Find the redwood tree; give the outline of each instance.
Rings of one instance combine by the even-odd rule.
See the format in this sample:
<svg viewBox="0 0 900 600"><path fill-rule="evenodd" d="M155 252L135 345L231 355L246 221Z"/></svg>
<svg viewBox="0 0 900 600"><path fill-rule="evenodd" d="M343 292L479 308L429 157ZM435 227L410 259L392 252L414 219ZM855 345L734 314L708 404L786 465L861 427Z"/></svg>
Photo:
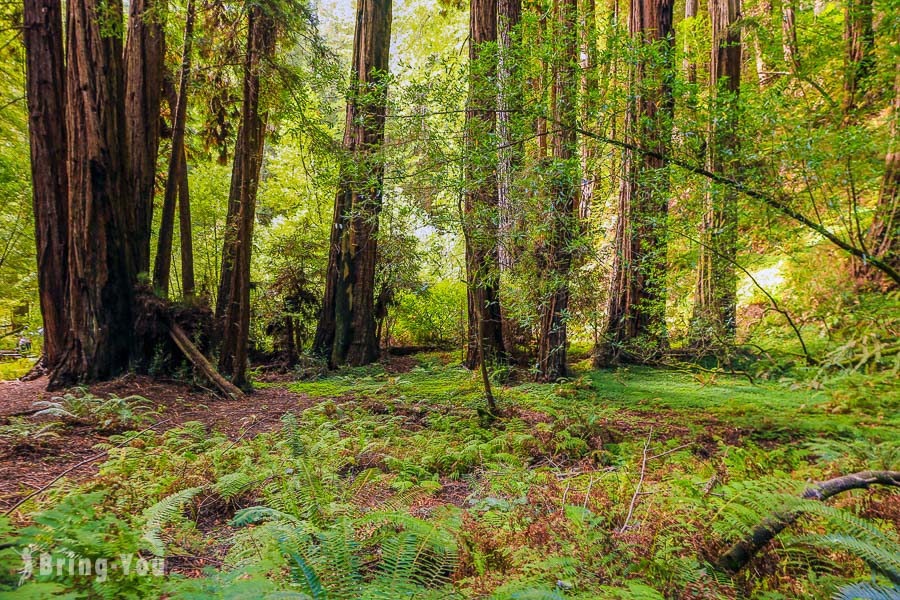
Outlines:
<svg viewBox="0 0 900 600"><path fill-rule="evenodd" d="M711 344L730 344L734 337L736 328L736 283L735 270L737 226L737 199L735 191L712 185L706 194L705 209L701 226L701 241L692 335L694 344L705 346ZM710 0L709 10L712 33L712 48L710 60L710 93L713 117L711 121L707 146L707 170L735 178L737 167L734 160L738 147L737 128L738 110L737 102L740 85L741 63L741 31L735 25L740 18L740 0Z"/></svg>
<svg viewBox="0 0 900 600"><path fill-rule="evenodd" d="M55 369L66 346L69 332L67 287L68 275L68 208L66 114L66 86L62 20L60 0L25 0L23 13L32 179L32 186L38 271L38 284L44 331L44 358L51 373Z"/></svg>
<svg viewBox="0 0 900 600"><path fill-rule="evenodd" d="M313 347L315 352L327 358L332 366L343 364L360 365L372 362L378 357L374 303L375 271L379 214L382 206L384 164L380 153L384 137L392 14L391 0L358 0L354 41L350 91L347 103L343 148L346 158L341 168L339 188L336 195L326 276L326 289Z"/></svg>
<svg viewBox="0 0 900 600"><path fill-rule="evenodd" d="M163 83L165 48L165 36L163 28L165 4L164 0L131 0L125 59L125 120L130 173L132 181L131 190L130 227L136 239L130 245L134 251L134 263L137 272L148 272L150 267L150 245L154 191L159 141L159 120Z"/></svg>
<svg viewBox="0 0 900 600"><path fill-rule="evenodd" d="M263 62L274 52L275 34L273 20L259 4L249 8L247 48L244 62L243 93L240 130L234 160L231 197L237 199L237 209L228 222L223 255L230 259L229 269L222 271L217 311L222 317L222 344L220 350L219 370L230 377L235 385L245 384L250 320L250 270L253 226L255 218L256 197L261 166L266 120L266 114L260 111L260 78Z"/></svg>
<svg viewBox="0 0 900 600"><path fill-rule="evenodd" d="M666 344L665 321L666 224L668 209L668 176L666 163L659 157L665 155L670 141L673 106L671 75L674 40L673 23L673 0L632 0L629 12L629 30L637 55L631 62L629 77L630 89L625 119L625 142L653 151L654 156L626 149L623 156L623 175L619 193L606 330L601 343L595 352L595 365L604 366L622 359L640 360L655 355Z"/></svg>
<svg viewBox="0 0 900 600"><path fill-rule="evenodd" d="M505 357L499 290L499 245L497 221L498 191L496 176L496 155L493 150L496 121L496 105L497 99L495 49L488 46L497 42L497 0L470 0L469 95L466 116L466 145L467 159L464 219L466 250L468 338L466 365L470 368L476 367L483 358L490 362Z"/></svg>
<svg viewBox="0 0 900 600"><path fill-rule="evenodd" d="M184 147L189 85L191 72L191 56L195 13L193 1L188 0L184 36L184 41L178 93L173 108L172 127L172 147L167 176L153 275L153 286L164 297L168 295L170 276L176 202L180 193L182 208L188 209L180 211L182 240L187 242L191 250L190 228L185 232L185 218L190 225L189 205L185 202L188 196ZM193 293L192 288L189 292L185 289L185 296Z"/></svg>
<svg viewBox="0 0 900 600"><path fill-rule="evenodd" d="M578 228L577 207L580 196L579 158L576 138L577 112L576 98L580 79L577 72L579 43L577 24L577 0L554 0L555 19L554 38L560 46L552 61L553 94L552 161L550 192L547 201L547 219L549 230L545 247L541 250L539 259L543 280L547 286L540 307L540 325L538 347L538 378L544 381L554 381L567 374L567 317L569 297L569 277L572 261L574 238Z"/></svg>
<svg viewBox="0 0 900 600"><path fill-rule="evenodd" d="M124 71L122 40L122 4L117 0L70 0L68 4L66 71L67 94L66 119L68 154L68 210L69 214L68 287L70 335L51 381L56 384L107 378L127 368L131 352L133 333L132 319L133 289L136 279L133 244L137 242L128 227L132 222L129 203L132 196L127 159Z"/></svg>

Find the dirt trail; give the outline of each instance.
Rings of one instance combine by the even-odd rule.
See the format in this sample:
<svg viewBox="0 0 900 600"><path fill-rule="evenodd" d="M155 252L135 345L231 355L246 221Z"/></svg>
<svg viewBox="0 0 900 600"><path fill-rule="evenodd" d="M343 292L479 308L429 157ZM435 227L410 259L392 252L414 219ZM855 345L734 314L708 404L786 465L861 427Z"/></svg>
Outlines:
<svg viewBox="0 0 900 600"><path fill-rule="evenodd" d="M199 421L235 440L251 426L253 435L280 428L280 417L288 411L298 412L308 408L314 401L280 386L256 390L247 398L240 400L225 400L211 392L199 391L183 383L130 374L112 381L89 386L91 394L105 398L112 394L122 397L139 394L160 410L150 423L165 421L156 430L162 432L188 421ZM104 431L88 425L70 425L58 430L59 437L46 438L29 445L14 446L11 440L0 438L0 512L5 511L25 495L43 486L65 470L98 453L93 447L118 431ZM12 417L28 415L36 411L32 404L66 392L46 392L46 377L28 382L0 382L0 425L9 424ZM65 477L70 480L79 481L95 475L102 459L80 467Z"/></svg>

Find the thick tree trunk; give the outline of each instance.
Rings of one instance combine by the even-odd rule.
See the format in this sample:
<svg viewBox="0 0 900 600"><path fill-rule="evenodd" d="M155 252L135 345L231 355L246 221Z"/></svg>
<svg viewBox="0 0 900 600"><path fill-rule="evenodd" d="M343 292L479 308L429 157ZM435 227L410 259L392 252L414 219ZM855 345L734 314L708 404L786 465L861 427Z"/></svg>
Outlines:
<svg viewBox="0 0 900 600"><path fill-rule="evenodd" d="M466 174L467 183L463 227L467 227L466 250L468 337L466 364L469 368L476 368L482 359L491 362L505 358L499 290L500 276L498 228L496 224L499 201L494 157L495 111L497 97L495 84L497 72L493 50L483 51L486 44L494 44L497 40L497 0L470 0L469 87L469 105L466 112L467 157Z"/></svg>
<svg viewBox="0 0 900 600"><path fill-rule="evenodd" d="M731 189L710 185L705 202L706 206L701 225L701 241L697 285L691 336L693 344L700 347L729 345L733 342L736 330L736 278L734 268L736 258L737 218L737 194ZM737 170L734 158L738 148L738 139L736 134L741 67L741 33L735 25L740 18L740 0L710 0L709 10L713 37L710 64L710 85L713 115L708 138L707 169L733 178Z"/></svg>
<svg viewBox="0 0 900 600"><path fill-rule="evenodd" d="M900 61L898 61L895 70L894 95L891 108L889 145L885 157L885 169L873 220L867 233L867 249L871 255L885 262L896 271L900 271L900 248L897 243L900 238L900 121L900 67ZM879 274L885 286L891 285L881 272L873 268L871 263L857 260L857 276L871 278Z"/></svg>
<svg viewBox="0 0 900 600"><path fill-rule="evenodd" d="M392 13L391 0L358 0L352 71L352 87L347 103L345 132L343 146L348 158L341 169L340 186L336 196L326 281L326 290L313 349L327 358L332 366L344 364L361 365L376 360L379 352L375 330L374 297L378 223L382 202L384 163L380 154L384 136Z"/></svg>
<svg viewBox="0 0 900 600"><path fill-rule="evenodd" d="M162 91L165 51L164 19L165 3L157 0L133 0L130 4L129 24L125 54L125 99L127 143L129 150L131 176L133 183L131 187L130 229L136 237L132 244L134 251L133 263L137 272L149 272L153 201L159 141L159 119Z"/></svg>
<svg viewBox="0 0 900 600"><path fill-rule="evenodd" d="M193 1L188 0L179 88L172 118L172 136L171 153L165 190L153 275L153 285L155 290L164 297L168 297L172 257L172 249L174 234L174 224L176 204L180 193L183 207L188 187L182 183L186 175L184 146L191 65L191 57L195 11ZM181 210L181 231L183 239L185 233L184 210ZM187 225L190 225L189 205L187 205ZM190 241L190 228L187 232Z"/></svg>
<svg viewBox="0 0 900 600"><path fill-rule="evenodd" d="M845 27L844 38L846 46L842 109L846 118L856 108L861 91L860 87L871 72L875 64L874 48L875 44L875 38L873 26L873 9L872 0L848 0L845 9Z"/></svg>
<svg viewBox="0 0 900 600"><path fill-rule="evenodd" d="M555 0L556 30L553 35L562 49L555 58L553 66L553 121L552 147L554 164L547 219L551 225L542 262L543 279L549 287L540 307L541 318L538 348L538 376L541 381L554 381L567 374L567 316L569 296L569 279L572 261L572 246L578 227L577 205L579 197L579 160L576 136L577 120L577 95L579 79L576 69L578 62L577 0Z"/></svg>
<svg viewBox="0 0 900 600"><path fill-rule="evenodd" d="M606 330L601 345L595 352L595 366L612 364L623 358L638 361L653 358L666 346L665 307L666 239L668 204L668 175L665 161L661 159L670 143L673 108L671 73L674 36L672 24L673 0L633 0L629 14L629 32L641 55L631 67L629 103L626 110L625 129L626 143L654 150L656 155L639 153L626 147L623 158L623 176L619 196Z"/></svg>
<svg viewBox="0 0 900 600"><path fill-rule="evenodd" d="M266 118L260 111L260 74L262 63L274 51L274 26L262 7L254 6L250 11L248 19L248 38L244 69L243 99L238 151L235 156L235 169L239 174L237 197L239 204L236 217L230 227L234 229L234 234L226 237L223 254L233 257L231 267L227 272L223 269L221 287L226 292L217 299L222 310L222 326L223 338L220 350L219 371L230 376L234 384L240 386L246 383L246 367L249 339L250 311L250 272L253 226L255 219L256 197L261 166ZM236 182L233 174L232 185Z"/></svg>
<svg viewBox="0 0 900 600"><path fill-rule="evenodd" d="M66 165L67 157L65 79L62 18L60 0L25 0L23 13L32 179L39 294L44 328L44 354L47 370L54 371L66 346L70 327L68 310L68 191Z"/></svg>
<svg viewBox="0 0 900 600"><path fill-rule="evenodd" d="M133 343L132 310L133 287L136 281L131 244L137 243L128 227L133 222L130 205L131 192L126 134L124 71L121 33L122 5L116 0L101 3L97 0L69 0L68 5L67 40L67 125L70 240L68 259L71 334L59 365L50 378L53 385L105 378L127 369Z"/></svg>

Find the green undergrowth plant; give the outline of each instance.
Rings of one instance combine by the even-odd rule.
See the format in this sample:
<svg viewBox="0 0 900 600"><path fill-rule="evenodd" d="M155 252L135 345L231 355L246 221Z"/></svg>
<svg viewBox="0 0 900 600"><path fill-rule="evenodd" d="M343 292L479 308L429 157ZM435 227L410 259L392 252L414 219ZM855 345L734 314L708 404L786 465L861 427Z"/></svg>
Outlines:
<svg viewBox="0 0 900 600"><path fill-rule="evenodd" d="M38 410L33 417L50 416L73 421L93 423L104 429L112 427L138 427L146 424L150 421L153 408L149 400L141 396L133 395L122 398L112 394L106 399L98 397L83 388L61 396L54 396L51 401L38 401L33 404Z"/></svg>
<svg viewBox="0 0 900 600"><path fill-rule="evenodd" d="M552 384L498 384L499 414L490 424L478 417L482 399L478 377L437 355L425 355L409 373L390 374L375 366L289 386L321 397L303 412L284 414L276 427L227 436L200 422L187 422L164 432L118 433L96 448L109 451L95 478L65 482L23 506L26 522L82 498L91 498L92 523L82 515L66 526L91 537L93 521L110 523L108 543L167 560L173 571L147 589L146 597L201 598L473 598L510 599L823 597L891 584L884 574L896 549L896 531L891 528L890 498L883 491L844 495L828 504L793 503L806 482L871 468L896 469L896 437L875 421L851 434L842 427L856 412L844 415L818 410L829 397L771 382L756 386L720 375L713 381L698 381L688 374L637 368L599 373L578 371L572 379ZM757 558L765 567L732 577L715 569L716 554L770 511L786 507L804 514ZM93 595L90 580L53 579L28 585L53 585L58 593ZM17 591L18 573L5 573L7 591ZM21 526L1 535L22 540ZM200 575L192 565L199 561L208 566ZM248 420L247 428L271 424Z"/></svg>

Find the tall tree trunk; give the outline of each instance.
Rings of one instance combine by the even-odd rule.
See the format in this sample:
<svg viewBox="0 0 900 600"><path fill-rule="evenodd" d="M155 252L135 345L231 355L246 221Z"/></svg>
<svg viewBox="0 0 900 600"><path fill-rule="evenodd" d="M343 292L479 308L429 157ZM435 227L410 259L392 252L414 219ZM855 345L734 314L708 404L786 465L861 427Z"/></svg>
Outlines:
<svg viewBox="0 0 900 600"><path fill-rule="evenodd" d="M521 34L519 30L522 10L522 0L498 0L498 15L497 24L499 52L498 56L497 133L499 148L497 168L497 200L499 213L498 248L498 258L501 280L510 273L519 253L515 238L516 224L519 220L513 198L513 182L522 162L522 144L515 142L512 127L512 116L518 113L522 104L522 86L518 66ZM501 305L503 346L508 355L514 355L520 328L516 320L507 314L506 306Z"/></svg>
<svg viewBox="0 0 900 600"><path fill-rule="evenodd" d="M701 240L698 276L691 336L693 343L699 346L731 345L736 331L736 280L735 271L737 227L737 198L734 191L716 186L710 186L705 201L706 206L701 226ZM709 9L712 33L712 48L710 62L710 93L713 106L708 142L707 169L711 172L733 177L737 171L734 159L738 146L738 139L736 135L741 66L741 33L735 25L740 18L740 0L710 0Z"/></svg>
<svg viewBox="0 0 900 600"><path fill-rule="evenodd" d="M130 202L131 192L126 134L124 71L121 33L122 5L118 0L69 0L68 5L67 42L67 96L68 194L70 231L68 262L71 334L61 360L51 379L52 385L105 378L127 369L133 341L132 310L133 287L136 281L132 244L137 243L129 229L132 222Z"/></svg>
<svg viewBox="0 0 900 600"><path fill-rule="evenodd" d="M900 270L900 248L897 243L900 238L900 121L900 60L897 61L895 69L894 96L891 107L889 144L885 157L885 169L873 220L867 233L867 246L870 253L895 269ZM886 287L891 284L879 271L872 268L868 262L858 268L859 276L868 277L879 276Z"/></svg>
<svg viewBox="0 0 900 600"><path fill-rule="evenodd" d="M581 72L580 84L581 104L581 119L583 126L590 128L595 119L595 111L598 104L599 82L597 55L596 5L595 0L581 0L580 30L581 34L580 54ZM582 177L578 207L578 214L581 231L587 231L593 200L596 179L592 170L595 147L594 141L582 136L581 141L581 169Z"/></svg>
<svg viewBox="0 0 900 600"><path fill-rule="evenodd" d="M684 43L684 52L683 67L687 81L691 84L695 84L697 80L697 64L692 60L691 53L691 46L687 38ZM685 22L698 16L699 0L686 0L685 5Z"/></svg>
<svg viewBox="0 0 900 600"><path fill-rule="evenodd" d="M846 118L856 108L859 98L861 85L869 75L875 63L874 51L875 39L873 24L873 9L872 0L847 0L845 11L845 26L844 39L846 46L842 109Z"/></svg>
<svg viewBox="0 0 900 600"><path fill-rule="evenodd" d="M150 243L152 223L153 200L159 142L159 119L162 91L165 51L164 17L165 3L160 0L133 0L130 4L129 24L125 54L125 80L126 142L129 148L130 170L133 184L131 188L130 228L136 238L131 245L134 249L133 263L137 272L150 272Z"/></svg>
<svg viewBox="0 0 900 600"><path fill-rule="evenodd" d="M801 68L800 58L796 30L796 0L784 0L782 7L782 28L783 38L782 42L784 59L792 73L799 73Z"/></svg>
<svg viewBox="0 0 900 600"><path fill-rule="evenodd" d="M182 154L179 178L179 209L180 243L182 274L182 288L183 300L188 303L193 301L195 294L195 270L194 266L190 193L188 182L185 150L183 144L180 150Z"/></svg>
<svg viewBox="0 0 900 600"><path fill-rule="evenodd" d="M69 334L68 293L68 191L66 165L67 159L65 76L62 21L60 0L25 0L23 13L32 179L39 294L44 330L44 354L46 365L51 372L57 367Z"/></svg>
<svg viewBox="0 0 900 600"><path fill-rule="evenodd" d="M179 87L172 118L172 137L171 152L165 189L163 208L157 242L157 250L153 272L153 287L164 297L168 297L172 257L175 211L179 193L181 193L183 206L187 186L181 184L186 172L184 145L188 98L188 89L191 73L191 58L195 12L193 0L188 0ZM181 234L184 238L184 219L182 218ZM190 216L188 204L187 220L189 226Z"/></svg>
<svg viewBox="0 0 900 600"><path fill-rule="evenodd" d="M222 325L223 338L220 350L219 370L230 377L235 385L241 386L246 383L246 368L249 340L250 310L250 272L253 226L255 220L256 200L264 140L266 116L260 113L260 75L262 63L274 50L274 25L262 6L256 5L250 9L248 20L248 37L244 68L243 99L238 150L235 155L235 171L239 172L237 196L239 205L236 217L231 225L235 235L226 236L224 253L233 257L232 267L227 271L223 270L220 288L226 292L217 299L223 316ZM232 186L236 179L233 174Z"/></svg>
<svg viewBox="0 0 900 600"><path fill-rule="evenodd" d="M499 278L500 274L497 217L499 200L493 149L495 145L496 69L495 56L492 49L484 50L486 44L494 44L497 40L497 0L470 0L469 95L466 119L467 186L463 224L468 230L466 237L466 256L468 323L468 341L466 365L474 369L482 359L491 362L505 357L499 294Z"/></svg>
<svg viewBox="0 0 900 600"><path fill-rule="evenodd" d="M623 156L623 179L620 187L606 330L601 345L595 352L595 365L600 366L616 363L619 359L640 360L652 358L666 346L665 306L666 242L668 203L668 171L663 159L626 149ZM630 68L630 90L625 120L625 142L650 149L664 156L670 142L673 105L671 74L674 39L672 23L673 0L633 0L629 12L629 32L640 53Z"/></svg>
<svg viewBox="0 0 900 600"><path fill-rule="evenodd" d="M772 0L762 0L761 6L758 10L762 11L761 20L761 24L753 36L753 43L757 76L757 80L760 86L765 86L771 81L772 75L772 71L771 67L767 62L765 54L760 39L760 31L764 31L771 27L773 9Z"/></svg>
<svg viewBox="0 0 900 600"><path fill-rule="evenodd" d="M577 126L577 95L579 80L576 70L578 62L577 0L555 0L556 30L553 37L560 45L560 52L554 56L553 73L553 176L548 206L550 229L543 258L543 279L549 287L540 307L541 320L538 347L538 376L541 381L554 381L567 374L567 318L569 295L569 279L572 261L572 246L578 228L577 209L580 182L578 149L575 130Z"/></svg>
<svg viewBox="0 0 900 600"><path fill-rule="evenodd" d="M326 280L326 290L313 349L327 358L332 366L344 364L361 365L377 360L379 350L375 333L374 295L378 224L382 203L384 163L380 154L384 139L392 12L391 0L358 0L350 95L347 102L345 132L343 146L348 160L342 165L339 189L336 196Z"/></svg>

